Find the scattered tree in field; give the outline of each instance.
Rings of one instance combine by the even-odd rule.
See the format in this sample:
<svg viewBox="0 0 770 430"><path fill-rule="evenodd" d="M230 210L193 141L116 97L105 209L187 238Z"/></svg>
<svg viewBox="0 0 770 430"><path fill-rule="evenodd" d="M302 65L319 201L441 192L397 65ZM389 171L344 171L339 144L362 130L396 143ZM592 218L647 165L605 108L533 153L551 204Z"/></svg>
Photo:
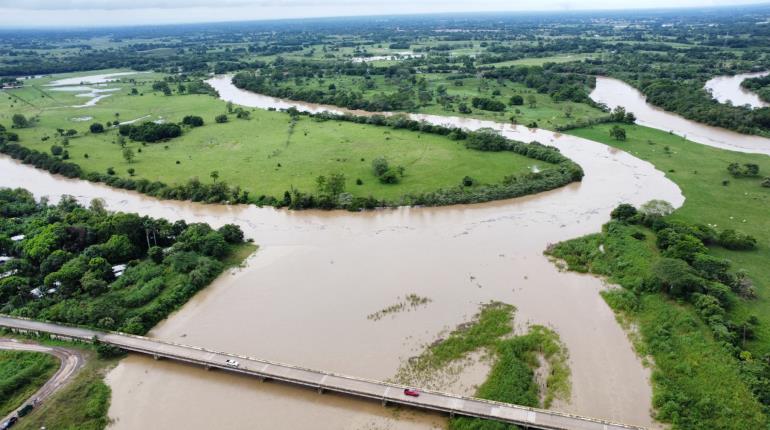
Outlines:
<svg viewBox="0 0 770 430"><path fill-rule="evenodd" d="M458 106L458 111L463 114L468 114L472 113L472 110L464 103L460 103Z"/></svg>
<svg viewBox="0 0 770 430"><path fill-rule="evenodd" d="M15 128L25 128L29 126L31 122L22 114L17 114L19 113L12 115L12 127Z"/></svg>
<svg viewBox="0 0 770 430"><path fill-rule="evenodd" d="M66 136L71 137L76 135L77 134L77 130L73 129L69 129L63 134Z"/></svg>
<svg viewBox="0 0 770 430"><path fill-rule="evenodd" d="M129 175L130 176L134 176L135 174L135 170L134 168L130 168L128 169L127 170L127 171Z"/></svg>
<svg viewBox="0 0 770 430"><path fill-rule="evenodd" d="M104 132L104 126L100 123L94 123L90 125L89 129L91 133L95 133L96 134Z"/></svg>
<svg viewBox="0 0 770 430"><path fill-rule="evenodd" d="M535 96L533 95L529 95L527 98L527 104L528 104L530 108L536 108L537 106L537 100Z"/></svg>
<svg viewBox="0 0 770 430"><path fill-rule="evenodd" d="M465 176L462 180L462 184L464 187L468 187L472 186L475 182L475 181L472 177L468 176Z"/></svg>
<svg viewBox="0 0 770 430"><path fill-rule="evenodd" d="M182 123L185 125L192 127L199 127L204 125L204 123L203 118L199 116L190 115L183 117Z"/></svg>
<svg viewBox="0 0 770 430"><path fill-rule="evenodd" d="M728 172L734 177L755 177L759 176L759 165L752 163L746 163L742 165L734 162L729 164L727 168Z"/></svg>
<svg viewBox="0 0 770 430"><path fill-rule="evenodd" d="M620 122L629 124L633 124L636 120L635 115L631 112L626 112L625 108L621 106L617 106L610 115L611 120L616 122Z"/></svg>
<svg viewBox="0 0 770 430"><path fill-rule="evenodd" d="M512 106L520 106L524 104L524 100L522 96L520 95L513 95L510 99L509 104Z"/></svg>
<svg viewBox="0 0 770 430"><path fill-rule="evenodd" d="M124 147L122 153L123 158L130 164L134 161L135 157L135 153L132 149L128 147Z"/></svg>
<svg viewBox="0 0 770 430"><path fill-rule="evenodd" d="M215 117L215 122L218 123L226 123L228 120L228 118L226 114L220 114Z"/></svg>
<svg viewBox="0 0 770 430"><path fill-rule="evenodd" d="M64 149L60 146L56 145L52 145L50 149L53 156L59 156L62 154L63 150Z"/></svg>
<svg viewBox="0 0 770 430"><path fill-rule="evenodd" d="M219 172L215 170L216 171L212 171L209 176L214 181L212 182L216 182L219 178Z"/></svg>
<svg viewBox="0 0 770 430"><path fill-rule="evenodd" d="M614 125L610 130L609 134L614 139L619 141L623 141L627 138L625 129L617 125Z"/></svg>

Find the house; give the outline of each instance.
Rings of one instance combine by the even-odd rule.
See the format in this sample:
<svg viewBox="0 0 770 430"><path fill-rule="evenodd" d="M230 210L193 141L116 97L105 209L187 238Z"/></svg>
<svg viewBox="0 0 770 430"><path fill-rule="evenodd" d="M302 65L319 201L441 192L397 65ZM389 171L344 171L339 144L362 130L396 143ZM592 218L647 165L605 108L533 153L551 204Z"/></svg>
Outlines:
<svg viewBox="0 0 770 430"><path fill-rule="evenodd" d="M121 264L113 266L112 265L112 270L115 277L119 277L123 275L126 269L126 264Z"/></svg>
<svg viewBox="0 0 770 430"><path fill-rule="evenodd" d="M17 235L10 238L12 241L17 242L18 242L25 239L25 235L21 234L22 235Z"/></svg>

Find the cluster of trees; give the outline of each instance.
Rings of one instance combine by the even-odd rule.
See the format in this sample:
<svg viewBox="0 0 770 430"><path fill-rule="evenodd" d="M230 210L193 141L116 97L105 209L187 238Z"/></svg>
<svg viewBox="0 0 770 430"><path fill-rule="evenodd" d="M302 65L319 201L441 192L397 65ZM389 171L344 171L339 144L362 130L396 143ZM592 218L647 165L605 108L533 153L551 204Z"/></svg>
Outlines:
<svg viewBox="0 0 770 430"><path fill-rule="evenodd" d="M754 92L764 101L770 103L770 75L765 75L767 76L747 79L740 84L745 88L750 90Z"/></svg>
<svg viewBox="0 0 770 430"><path fill-rule="evenodd" d="M505 110L505 104L498 100L481 97L472 97L472 106L478 109L497 112L501 112Z"/></svg>
<svg viewBox="0 0 770 430"><path fill-rule="evenodd" d="M385 157L377 157L372 162L372 172L382 184L395 184L399 183L405 172L405 168L401 166L392 167Z"/></svg>
<svg viewBox="0 0 770 430"><path fill-rule="evenodd" d="M506 79L523 84L530 88L535 89L538 93L550 95L556 101L570 101L595 105L589 96L589 89L595 86L595 78L589 75L562 71L550 63L540 66L515 66L496 68L484 72L483 77L490 79Z"/></svg>
<svg viewBox="0 0 770 430"><path fill-rule="evenodd" d="M745 163L742 165L738 163L733 162L728 165L727 170L732 176L737 178L742 177L758 177L760 169L758 164L752 163Z"/></svg>
<svg viewBox="0 0 770 430"><path fill-rule="evenodd" d="M158 123L147 121L138 125L130 124L126 124L120 125L118 130L120 135L128 137L133 140L143 142L152 143L181 136L182 130L178 124L170 123ZM190 121L196 122L198 121L185 117ZM202 126L202 119L200 123Z"/></svg>
<svg viewBox="0 0 770 430"><path fill-rule="evenodd" d="M2 271L13 274L0 280L0 311L14 315L43 319L139 334L143 334L213 280L224 268L222 260L228 256L234 246L243 242L243 233L237 225L227 225L216 231L206 224L187 224L183 221L174 222L129 214L107 212L99 200L93 201L89 207L82 206L74 198L66 196L56 205L35 201L31 193L22 189L0 189L0 254L13 257L2 265ZM24 234L24 240L13 241L8 238ZM126 265L122 273L115 265Z"/></svg>

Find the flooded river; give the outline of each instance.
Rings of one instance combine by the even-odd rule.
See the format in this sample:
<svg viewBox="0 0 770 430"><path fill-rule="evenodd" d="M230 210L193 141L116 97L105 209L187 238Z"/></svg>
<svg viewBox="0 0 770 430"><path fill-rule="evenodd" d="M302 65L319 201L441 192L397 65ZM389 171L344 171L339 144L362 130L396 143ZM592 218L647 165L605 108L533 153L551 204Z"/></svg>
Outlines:
<svg viewBox="0 0 770 430"><path fill-rule="evenodd" d="M361 213L305 211L297 212L247 206L204 205L177 201L161 201L124 190L54 176L0 157L0 185L28 188L38 196L74 195L83 202L102 197L110 209L215 225L238 223L261 247L244 268L224 275L151 332L151 336L198 346L375 379L390 379L405 360L474 314L480 304L495 299L517 306L516 327L523 332L528 324L544 324L556 330L570 351L573 391L571 401L555 405L555 409L642 425L653 425L649 414L651 399L648 369L644 368L599 292L606 286L594 277L560 271L541 254L548 244L598 231L618 202L640 204L652 199L664 199L679 207L684 200L679 189L650 164L602 144L570 136L477 120L421 115L430 122L471 128L494 127L513 139L551 144L585 168L584 182L529 197L477 205L436 208L402 208ZM131 355L107 376L114 395L109 413L115 429L160 428L171 429L240 428L389 429L444 427L444 417L412 411L397 411L372 403L240 377ZM211 80L224 99L248 106L284 107L234 88L226 77ZM411 293L432 299L426 306L373 321L366 316L395 304ZM483 381L483 372L475 372L452 390L472 395L472 384Z"/></svg>
<svg viewBox="0 0 770 430"><path fill-rule="evenodd" d="M770 106L769 104L765 102L755 93L742 87L741 83L747 79L767 76L770 72L753 73L739 74L731 76L722 76L716 77L708 81L705 86L712 94L715 99L722 103L730 103L737 106L748 105L754 108Z"/></svg>
<svg viewBox="0 0 770 430"><path fill-rule="evenodd" d="M633 87L620 80L604 77L597 77L596 87L589 97L598 102L603 103L610 107L623 106L629 111L636 115L638 124L665 131L669 131L695 142L719 148L749 153L757 153L770 155L770 139L762 137L743 134L716 127L706 125L686 119L678 115L653 106L648 104L644 95ZM724 97L735 98L744 91L737 83L737 79L730 79L731 85L720 85L719 93ZM722 77L720 82L726 82Z"/></svg>

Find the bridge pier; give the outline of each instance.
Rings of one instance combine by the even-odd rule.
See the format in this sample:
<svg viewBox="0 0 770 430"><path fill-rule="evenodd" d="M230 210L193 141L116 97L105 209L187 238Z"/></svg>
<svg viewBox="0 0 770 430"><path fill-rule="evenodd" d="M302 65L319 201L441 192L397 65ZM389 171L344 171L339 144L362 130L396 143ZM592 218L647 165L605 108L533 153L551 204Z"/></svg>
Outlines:
<svg viewBox="0 0 770 430"><path fill-rule="evenodd" d="M324 390L325 391L323 387L319 386L317 391L318 391L319 394L324 394Z"/></svg>
<svg viewBox="0 0 770 430"><path fill-rule="evenodd" d="M388 406L388 402L384 397L382 400L382 405L383 407L387 407Z"/></svg>

